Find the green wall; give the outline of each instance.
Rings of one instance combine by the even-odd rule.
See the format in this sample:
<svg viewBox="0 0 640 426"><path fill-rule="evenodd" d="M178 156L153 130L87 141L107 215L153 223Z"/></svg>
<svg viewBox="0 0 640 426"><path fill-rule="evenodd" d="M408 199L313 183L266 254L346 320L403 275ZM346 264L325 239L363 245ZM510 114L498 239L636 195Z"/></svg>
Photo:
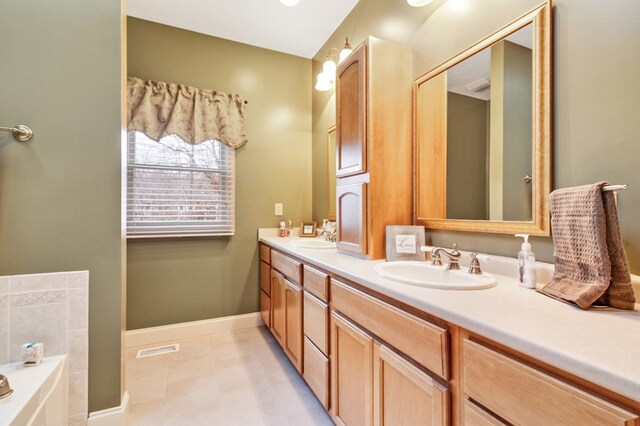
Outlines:
<svg viewBox="0 0 640 426"><path fill-rule="evenodd" d="M532 183L527 183L524 179L524 175L532 175L532 115L533 111L532 82L533 67L532 62L532 50L517 44L506 41L501 42L503 54L504 77L503 104L503 136L504 140L503 149L503 220L528 221L532 220Z"/></svg>
<svg viewBox="0 0 640 426"><path fill-rule="evenodd" d="M471 219L478 220L487 219L488 215L487 190L487 146L489 106L489 101L484 100L447 91L447 179L446 216L450 219Z"/></svg>
<svg viewBox="0 0 640 426"><path fill-rule="evenodd" d="M0 17L0 34L2 57L0 61L0 125L7 126L21 123L29 125L35 132L33 139L23 145L14 141L10 134L0 133L0 275L24 274L89 269L89 411L120 405L121 315L122 284L120 126L121 43L120 1L61 0L53 2L28 2L9 0L3 2Z"/></svg>
<svg viewBox="0 0 640 426"><path fill-rule="evenodd" d="M637 219L637 211L640 206L640 174L638 170L640 122L637 118L640 108L640 81L637 77L640 73L640 3L635 0L608 2L593 0L556 0L554 12L554 187L563 187L585 184L606 179L614 183L628 183L631 189L618 195L619 212L623 237L633 273L640 273L640 223ZM315 57L313 77L319 71L316 63L325 55L329 47L340 47L346 35L354 45L362 41L367 34L407 44L422 51L427 69L444 61L537 5L537 0L505 0L466 1L467 7L457 9L441 0L437 0L427 7L415 10L402 1L370 0L358 4ZM448 246L456 241L461 248L512 256L517 253L520 244L513 236L456 232L428 231L432 244ZM330 94L313 91L313 130L328 126ZM533 247L540 260L553 261L551 238L532 238ZM322 165L314 159L314 187L323 183L317 178ZM314 152L321 141L314 132ZM318 210L314 194L314 213Z"/></svg>
<svg viewBox="0 0 640 426"><path fill-rule="evenodd" d="M158 80L241 94L249 103L247 107L248 144L236 151L236 233L233 237L129 240L127 254L127 329L134 329L255 312L259 309L257 231L258 227L276 227L280 219L274 215L274 202L284 202L284 218L296 224L311 218L311 60L302 58L128 17L128 75L145 79Z"/></svg>

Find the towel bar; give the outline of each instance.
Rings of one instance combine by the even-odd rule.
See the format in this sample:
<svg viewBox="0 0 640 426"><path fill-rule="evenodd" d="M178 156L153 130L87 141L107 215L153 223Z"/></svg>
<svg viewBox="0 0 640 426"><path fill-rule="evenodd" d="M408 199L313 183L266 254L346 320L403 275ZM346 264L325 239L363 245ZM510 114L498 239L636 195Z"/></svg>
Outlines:
<svg viewBox="0 0 640 426"><path fill-rule="evenodd" d="M33 135L33 131L28 126L24 125L18 125L14 127L0 127L0 131L11 132L16 140L21 142L25 142L31 139Z"/></svg>
<svg viewBox="0 0 640 426"><path fill-rule="evenodd" d="M602 187L602 191L613 191L626 190L628 189L628 185L627 184L623 184L621 185L606 185Z"/></svg>

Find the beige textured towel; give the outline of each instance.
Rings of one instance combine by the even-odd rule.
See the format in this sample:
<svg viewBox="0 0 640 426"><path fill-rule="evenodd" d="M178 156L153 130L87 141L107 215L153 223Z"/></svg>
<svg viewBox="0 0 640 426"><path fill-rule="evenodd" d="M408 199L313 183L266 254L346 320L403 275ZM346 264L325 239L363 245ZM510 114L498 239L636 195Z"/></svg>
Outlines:
<svg viewBox="0 0 640 426"><path fill-rule="evenodd" d="M551 221L554 245L555 271L553 280L539 291L554 298L575 303L582 309L586 309L595 303L622 309L634 309L635 299L620 231L614 194L611 190L602 192L602 188L608 182L602 182L595 184L555 190L550 196Z"/></svg>

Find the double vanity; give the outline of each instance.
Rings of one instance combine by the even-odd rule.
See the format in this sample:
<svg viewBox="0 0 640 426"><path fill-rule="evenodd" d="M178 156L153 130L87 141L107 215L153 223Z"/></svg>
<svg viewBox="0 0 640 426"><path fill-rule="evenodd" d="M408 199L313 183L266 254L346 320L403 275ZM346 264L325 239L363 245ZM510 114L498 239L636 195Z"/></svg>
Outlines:
<svg viewBox="0 0 640 426"><path fill-rule="evenodd" d="M484 273L468 274L469 253L464 254L460 271L418 262L385 262L389 225L411 225L440 230L440 236L456 231L550 236L549 194L552 187L552 0L545 0L531 10L445 62L424 72L429 53L369 37L338 65L336 77L336 123L329 130L329 163L335 158L335 174L329 173L329 216L337 222L336 245L320 240L260 236L261 310L263 320L303 378L338 425L640 425L640 312L600 309L581 310L518 285L516 259L492 257L480 259ZM553 265L537 264L538 284L550 281Z"/></svg>
<svg viewBox="0 0 640 426"><path fill-rule="evenodd" d="M640 328L640 311L595 310L583 311L519 286L516 280L505 274L514 259L493 257L482 266L492 274L482 274L487 279L495 278L495 285L475 290L451 290L427 287L384 277L380 269L392 262L366 260L343 254L332 248L306 248L316 240L262 236L260 240L261 308L263 319L291 361L338 425L458 424L483 425L516 424L570 424L625 425L640 424L640 343L636 337ZM550 277L550 265L540 264L539 282ZM459 271L447 271L440 267L441 274L467 274L465 266Z"/></svg>

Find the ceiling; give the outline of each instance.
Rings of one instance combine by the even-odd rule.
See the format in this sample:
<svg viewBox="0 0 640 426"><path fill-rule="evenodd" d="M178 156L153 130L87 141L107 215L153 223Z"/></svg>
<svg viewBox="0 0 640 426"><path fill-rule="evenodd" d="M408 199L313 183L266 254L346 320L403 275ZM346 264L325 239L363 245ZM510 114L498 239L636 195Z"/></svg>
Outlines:
<svg viewBox="0 0 640 426"><path fill-rule="evenodd" d="M491 60L491 48L485 48L485 49L468 58L462 62L447 70L447 79L448 91L484 100L490 100ZM533 49L533 26L530 24L526 26L506 37L506 40L520 45L529 49ZM467 85L478 81L485 78L490 85L480 91L473 91L466 88Z"/></svg>
<svg viewBox="0 0 640 426"><path fill-rule="evenodd" d="M260 47L307 58L312 58L360 0L301 0L298 5L291 7L283 5L277 0L190 0L186 1L166 0L127 0L127 15L134 17Z"/></svg>

